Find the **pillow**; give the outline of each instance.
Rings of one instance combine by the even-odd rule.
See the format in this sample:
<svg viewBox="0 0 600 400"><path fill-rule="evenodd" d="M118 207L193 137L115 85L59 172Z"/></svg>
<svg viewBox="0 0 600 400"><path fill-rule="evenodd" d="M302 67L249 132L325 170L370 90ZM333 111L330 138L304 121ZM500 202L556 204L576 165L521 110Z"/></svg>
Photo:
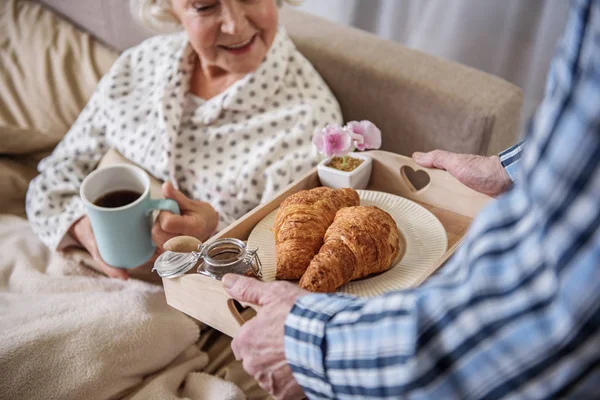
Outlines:
<svg viewBox="0 0 600 400"><path fill-rule="evenodd" d="M49 153L65 134L87 102L99 80L117 58L117 54L39 4L23 0L2 0L0 5L0 103L0 212L22 214L24 210L24 200L29 180L37 174L35 167L37 161ZM21 203L20 207L15 207L15 200Z"/></svg>

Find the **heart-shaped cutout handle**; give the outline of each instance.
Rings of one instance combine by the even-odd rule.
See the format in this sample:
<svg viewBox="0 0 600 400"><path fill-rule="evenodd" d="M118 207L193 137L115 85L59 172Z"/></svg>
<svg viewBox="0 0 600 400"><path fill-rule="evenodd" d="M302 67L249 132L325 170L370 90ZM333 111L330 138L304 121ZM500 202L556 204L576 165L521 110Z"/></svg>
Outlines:
<svg viewBox="0 0 600 400"><path fill-rule="evenodd" d="M231 313L240 326L256 315L256 311L248 305L247 306L241 303L234 299L230 298L227 302L228 307Z"/></svg>
<svg viewBox="0 0 600 400"><path fill-rule="evenodd" d="M408 166L402 166L400 172L400 174L406 186L413 192L418 192L427 187L431 181L429 174L423 170L418 170L416 171L412 168Z"/></svg>

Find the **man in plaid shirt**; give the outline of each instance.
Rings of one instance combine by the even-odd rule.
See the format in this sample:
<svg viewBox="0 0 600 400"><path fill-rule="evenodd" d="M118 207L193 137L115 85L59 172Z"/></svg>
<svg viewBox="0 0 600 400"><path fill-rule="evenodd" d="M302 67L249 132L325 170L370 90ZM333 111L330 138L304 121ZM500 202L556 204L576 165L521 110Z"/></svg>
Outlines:
<svg viewBox="0 0 600 400"><path fill-rule="evenodd" d="M262 306L256 317L245 324L232 346L237 357L262 386L278 397L302 396L302 390L309 398L462 398L599 398L600 386L600 0L574 0L572 4L568 24L551 67L545 98L530 126L512 190L487 206L476 218L461 248L437 275L418 288L390 293L373 299L360 299L337 295L307 294L291 284L258 282L241 277L227 276L223 282L233 297Z"/></svg>

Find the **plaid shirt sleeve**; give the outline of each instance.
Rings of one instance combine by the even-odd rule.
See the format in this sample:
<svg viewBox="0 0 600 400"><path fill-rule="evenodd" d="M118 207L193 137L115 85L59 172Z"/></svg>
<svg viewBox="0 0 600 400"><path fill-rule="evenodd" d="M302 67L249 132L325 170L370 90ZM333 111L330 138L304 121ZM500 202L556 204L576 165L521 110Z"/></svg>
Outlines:
<svg viewBox="0 0 600 400"><path fill-rule="evenodd" d="M463 245L439 273L418 288L390 293L369 300L335 295L308 295L298 299L286 321L285 332L286 356L296 379L310 398L373 399L391 398L464 399L531 398L595 398L600 392L600 160L600 8L600 0L577 0L572 2L568 25L552 64L545 98L528 130L518 180L511 191L487 206L474 221Z"/></svg>
<svg viewBox="0 0 600 400"><path fill-rule="evenodd" d="M522 151L523 141L499 153L499 157L502 165L504 167L513 183L516 182L516 173L521 155Z"/></svg>

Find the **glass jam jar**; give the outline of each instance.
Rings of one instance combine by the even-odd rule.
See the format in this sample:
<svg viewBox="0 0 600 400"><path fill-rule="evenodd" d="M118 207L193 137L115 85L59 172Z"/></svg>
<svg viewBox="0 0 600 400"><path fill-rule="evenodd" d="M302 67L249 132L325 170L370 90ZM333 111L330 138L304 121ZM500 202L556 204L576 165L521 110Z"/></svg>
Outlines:
<svg viewBox="0 0 600 400"><path fill-rule="evenodd" d="M243 241L234 238L216 239L207 245L200 244L197 251L186 253L167 251L160 255L155 262L153 270L157 272L162 278L174 278L183 275L198 264L197 272L219 280L227 273L231 273L258 278L262 278L262 265L257 253L258 249L252 250L247 249Z"/></svg>

